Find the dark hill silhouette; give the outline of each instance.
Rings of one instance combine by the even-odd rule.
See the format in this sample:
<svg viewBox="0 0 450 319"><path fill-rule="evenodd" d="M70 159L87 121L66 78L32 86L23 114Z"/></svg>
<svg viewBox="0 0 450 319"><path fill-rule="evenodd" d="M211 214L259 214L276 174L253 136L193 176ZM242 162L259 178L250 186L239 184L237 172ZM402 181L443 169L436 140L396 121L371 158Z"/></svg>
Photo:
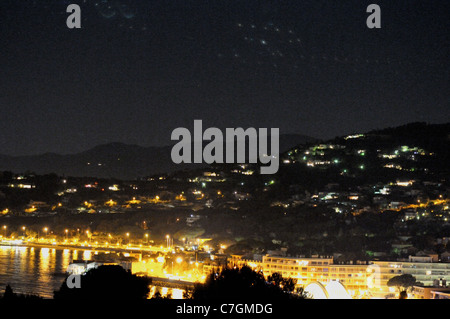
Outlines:
<svg viewBox="0 0 450 319"><path fill-rule="evenodd" d="M64 155L53 153L45 153L40 155L22 156L18 156L0 155L0 171L10 171L18 173L29 171L39 174L55 173L59 175L81 177L86 176L102 178L134 179L155 174L174 172L178 170L198 168L206 166L202 164L181 164L177 165L172 162L170 154L173 146L153 147L146 147L121 143L110 143L97 146L84 152ZM302 135L290 134L280 136L280 151L284 151L296 145L314 141L316 139Z"/></svg>

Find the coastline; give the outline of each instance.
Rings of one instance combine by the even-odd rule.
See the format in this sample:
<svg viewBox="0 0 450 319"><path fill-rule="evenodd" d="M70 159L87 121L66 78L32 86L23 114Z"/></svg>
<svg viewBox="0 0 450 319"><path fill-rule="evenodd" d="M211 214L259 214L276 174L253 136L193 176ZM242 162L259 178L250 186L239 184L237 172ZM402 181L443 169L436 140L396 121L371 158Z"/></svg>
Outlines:
<svg viewBox="0 0 450 319"><path fill-rule="evenodd" d="M1 240L0 246L11 247L23 247L46 248L58 249L65 250L63 249L80 250L98 251L107 252L121 252L134 253L138 252L140 253L144 251L153 251L155 250L138 247L118 248L110 247L92 246L88 246L66 245L58 244L38 243L34 242L12 243L10 242L6 243Z"/></svg>

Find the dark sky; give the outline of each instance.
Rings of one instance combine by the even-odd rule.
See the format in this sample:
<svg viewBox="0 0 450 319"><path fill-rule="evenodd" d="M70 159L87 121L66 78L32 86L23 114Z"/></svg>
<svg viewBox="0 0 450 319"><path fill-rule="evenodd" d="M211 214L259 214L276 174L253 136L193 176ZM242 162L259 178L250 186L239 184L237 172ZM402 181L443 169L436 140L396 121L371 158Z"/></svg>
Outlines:
<svg viewBox="0 0 450 319"><path fill-rule="evenodd" d="M123 142L147 146L169 144L171 131L180 126L192 128L194 119L202 119L204 127L279 127L281 133L297 133L323 138L419 121L441 123L450 121L450 76L449 1L281 0L210 1L194 0L97 0L73 1L1 0L0 5L0 154L21 155L49 152L74 153L108 142ZM82 28L70 30L66 26L66 6L71 3L80 4L82 11ZM378 3L382 10L382 29L368 29L366 25L366 8L371 3Z"/></svg>

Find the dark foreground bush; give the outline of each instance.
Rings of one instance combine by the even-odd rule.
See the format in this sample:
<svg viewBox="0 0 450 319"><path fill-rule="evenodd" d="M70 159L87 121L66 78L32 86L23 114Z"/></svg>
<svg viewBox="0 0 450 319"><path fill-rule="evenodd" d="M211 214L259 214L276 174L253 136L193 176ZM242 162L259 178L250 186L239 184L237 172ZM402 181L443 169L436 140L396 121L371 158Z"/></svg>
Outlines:
<svg viewBox="0 0 450 319"><path fill-rule="evenodd" d="M130 300L147 299L150 290L149 286L151 282L150 278L137 276L132 274L119 266L112 265L108 265L89 270L88 272L81 276L81 288L69 288L65 279L59 291L54 292L54 299L85 299Z"/></svg>

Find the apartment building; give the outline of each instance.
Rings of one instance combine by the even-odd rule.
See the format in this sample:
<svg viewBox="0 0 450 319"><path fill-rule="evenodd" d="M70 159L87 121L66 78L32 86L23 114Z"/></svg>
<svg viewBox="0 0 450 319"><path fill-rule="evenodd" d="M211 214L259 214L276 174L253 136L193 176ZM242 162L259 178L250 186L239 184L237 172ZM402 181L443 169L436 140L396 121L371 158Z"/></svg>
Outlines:
<svg viewBox="0 0 450 319"><path fill-rule="evenodd" d="M297 285L304 287L314 282L327 283L333 281L338 281L344 285L350 295L355 298L384 297L389 296L393 297L396 291L394 287L388 287L387 282L393 277L405 274L409 274L415 277L417 281L425 286L436 285L436 280L446 286L446 282L450 282L450 263L444 263L436 262L435 256L411 256L405 261L378 261L347 263L334 263L333 257L315 257L307 258L266 255L260 260L249 260L233 256L228 263L240 267L246 264L256 270L262 270L266 278L273 273L280 273L284 277L289 277L297 279Z"/></svg>

